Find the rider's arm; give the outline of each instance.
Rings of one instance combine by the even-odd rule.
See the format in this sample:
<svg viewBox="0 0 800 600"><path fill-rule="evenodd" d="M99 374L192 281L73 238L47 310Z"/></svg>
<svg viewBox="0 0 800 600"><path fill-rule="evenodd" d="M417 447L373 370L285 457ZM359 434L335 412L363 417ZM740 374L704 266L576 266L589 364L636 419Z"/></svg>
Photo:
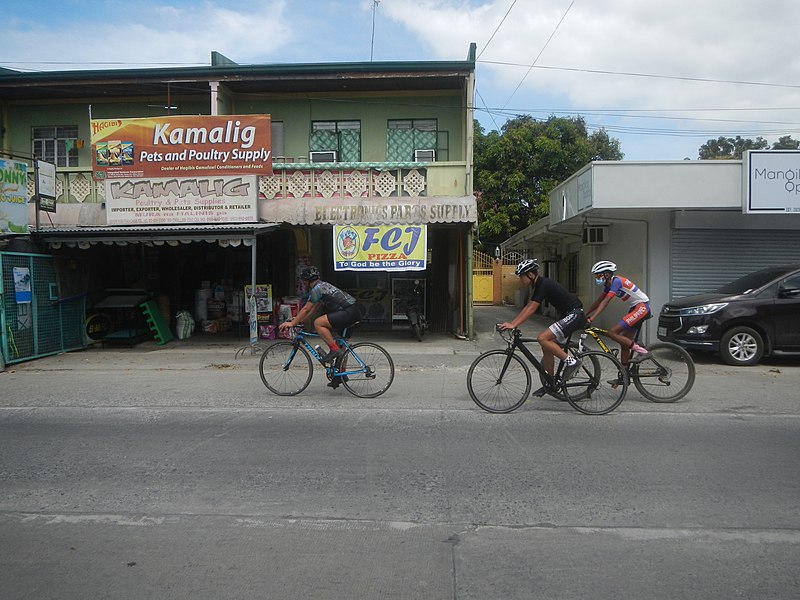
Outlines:
<svg viewBox="0 0 800 600"><path fill-rule="evenodd" d="M302 307L296 316L280 325L281 328L284 328L296 326L296 324L301 323L310 315L316 306L317 304L309 301Z"/></svg>
<svg viewBox="0 0 800 600"><path fill-rule="evenodd" d="M600 298L596 301L592 305L587 312L587 319L591 322L605 309L613 297L613 295L609 295L607 294Z"/></svg>
<svg viewBox="0 0 800 600"><path fill-rule="evenodd" d="M534 300L532 300L525 306L511 322L502 323L503 329L513 329L518 327L538 310L540 303Z"/></svg>

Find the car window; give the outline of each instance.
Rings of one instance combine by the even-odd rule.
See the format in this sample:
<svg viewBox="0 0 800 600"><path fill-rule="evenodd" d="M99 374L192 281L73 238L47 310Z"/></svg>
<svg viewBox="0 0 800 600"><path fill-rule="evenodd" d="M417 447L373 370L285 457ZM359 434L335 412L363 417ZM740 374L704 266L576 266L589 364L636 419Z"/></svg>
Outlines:
<svg viewBox="0 0 800 600"><path fill-rule="evenodd" d="M783 268L767 269L750 274L743 277L721 287L716 291L719 293L734 295L745 294L751 293L765 285L785 272Z"/></svg>
<svg viewBox="0 0 800 600"><path fill-rule="evenodd" d="M800 288L800 272L786 279L781 282L781 287L791 289L796 289Z"/></svg>
<svg viewBox="0 0 800 600"><path fill-rule="evenodd" d="M772 298L777 298L778 294L778 289L779 283L774 283L763 290L758 296L761 300Z"/></svg>

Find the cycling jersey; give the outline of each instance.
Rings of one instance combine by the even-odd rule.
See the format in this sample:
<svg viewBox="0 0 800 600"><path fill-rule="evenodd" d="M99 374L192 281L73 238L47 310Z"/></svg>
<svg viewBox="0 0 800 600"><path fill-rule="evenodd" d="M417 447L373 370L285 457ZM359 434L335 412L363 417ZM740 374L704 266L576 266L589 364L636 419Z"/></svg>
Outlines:
<svg viewBox="0 0 800 600"><path fill-rule="evenodd" d="M330 313L342 310L352 305L356 304L356 299L346 292L327 282L319 281L310 291L308 301L314 303L320 302L324 308L326 313Z"/></svg>
<svg viewBox="0 0 800 600"><path fill-rule="evenodd" d="M649 302L649 297L631 281L624 277L616 275L612 277L610 286L604 286L604 293L610 297L616 296L624 301L628 301L632 307L638 304Z"/></svg>

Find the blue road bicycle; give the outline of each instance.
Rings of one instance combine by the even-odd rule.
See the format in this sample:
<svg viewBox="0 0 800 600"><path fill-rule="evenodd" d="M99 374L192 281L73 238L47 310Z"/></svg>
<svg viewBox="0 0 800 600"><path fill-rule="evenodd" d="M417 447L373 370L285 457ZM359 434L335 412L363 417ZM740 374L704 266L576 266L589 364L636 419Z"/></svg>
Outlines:
<svg viewBox="0 0 800 600"><path fill-rule="evenodd" d="M266 349L260 359L259 372L262 382L273 393L283 396L294 396L304 391L312 379L314 368L312 357L321 365L329 382L329 386L335 388L342 384L349 393L362 398L373 398L381 395L389 388L394 378L394 365L391 357L385 349L375 343L365 342L350 344L348 327L343 330L336 343L346 351L331 364L323 364L318 346L313 346L309 339L319 338L318 334L306 331L301 327L291 328L292 339L276 341Z"/></svg>

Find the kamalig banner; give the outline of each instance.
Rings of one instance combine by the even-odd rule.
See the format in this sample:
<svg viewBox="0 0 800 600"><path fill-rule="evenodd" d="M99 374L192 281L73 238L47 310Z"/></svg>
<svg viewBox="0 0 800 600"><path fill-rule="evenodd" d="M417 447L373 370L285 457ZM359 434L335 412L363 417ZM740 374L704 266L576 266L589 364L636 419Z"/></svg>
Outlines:
<svg viewBox="0 0 800 600"><path fill-rule="evenodd" d="M95 179L185 177L231 175L268 175L272 173L271 146L271 115L175 116L121 119L91 119L91 139L93 154L93 172Z"/></svg>
<svg viewBox="0 0 800 600"><path fill-rule="evenodd" d="M427 227L421 225L343 226L334 226L333 245L335 271L420 271L426 269L427 249Z"/></svg>

